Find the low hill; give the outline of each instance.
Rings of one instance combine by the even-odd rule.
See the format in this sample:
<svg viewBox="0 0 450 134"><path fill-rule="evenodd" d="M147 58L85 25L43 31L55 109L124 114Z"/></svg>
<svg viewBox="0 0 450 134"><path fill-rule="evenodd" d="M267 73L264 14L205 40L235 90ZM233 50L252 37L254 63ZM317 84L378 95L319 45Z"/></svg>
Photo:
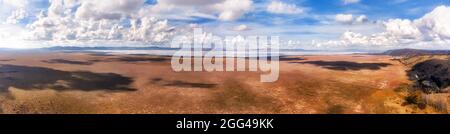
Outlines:
<svg viewBox="0 0 450 134"><path fill-rule="evenodd" d="M396 56L409 56L426 55L450 55L450 50L429 50L411 49L398 49L394 50L389 50L385 52L381 53L385 55Z"/></svg>

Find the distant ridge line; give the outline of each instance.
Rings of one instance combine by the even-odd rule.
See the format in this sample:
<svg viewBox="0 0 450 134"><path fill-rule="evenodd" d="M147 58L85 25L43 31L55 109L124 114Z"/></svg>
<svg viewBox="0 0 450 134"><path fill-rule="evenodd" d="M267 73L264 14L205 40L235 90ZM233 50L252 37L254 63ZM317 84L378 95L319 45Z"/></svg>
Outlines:
<svg viewBox="0 0 450 134"><path fill-rule="evenodd" d="M450 55L450 50L430 50L412 49L397 49L393 50L389 50L382 53L382 54L386 55L395 56L407 56L424 55Z"/></svg>
<svg viewBox="0 0 450 134"><path fill-rule="evenodd" d="M66 46L56 46L54 47L43 48L41 49L52 50L179 50L179 48L160 47L153 46L149 47L84 47Z"/></svg>

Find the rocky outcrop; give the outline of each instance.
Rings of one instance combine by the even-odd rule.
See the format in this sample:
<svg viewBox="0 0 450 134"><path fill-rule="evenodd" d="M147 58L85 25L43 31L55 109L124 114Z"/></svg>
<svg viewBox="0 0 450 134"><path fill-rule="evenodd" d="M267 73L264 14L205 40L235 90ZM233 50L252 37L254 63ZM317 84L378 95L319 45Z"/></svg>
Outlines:
<svg viewBox="0 0 450 134"><path fill-rule="evenodd" d="M415 64L408 72L410 79L416 81L415 86L425 91L426 92L448 92L450 88L450 60L434 59L430 60L429 60Z"/></svg>

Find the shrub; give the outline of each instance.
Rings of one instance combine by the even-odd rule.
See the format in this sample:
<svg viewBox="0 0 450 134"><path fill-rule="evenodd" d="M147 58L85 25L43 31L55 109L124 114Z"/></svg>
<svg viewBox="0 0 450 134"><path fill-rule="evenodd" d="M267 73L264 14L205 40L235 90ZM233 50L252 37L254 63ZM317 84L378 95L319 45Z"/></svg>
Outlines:
<svg viewBox="0 0 450 134"><path fill-rule="evenodd" d="M441 112L443 112L447 113L448 111L448 94L425 94L427 95L422 95L422 99L424 102L426 104L430 106L431 106L437 110Z"/></svg>
<svg viewBox="0 0 450 134"><path fill-rule="evenodd" d="M409 92L407 96L405 97L405 101L407 102L404 102L408 105L409 104L418 104L420 103L420 99L422 95L423 94L419 91L412 91L414 92Z"/></svg>

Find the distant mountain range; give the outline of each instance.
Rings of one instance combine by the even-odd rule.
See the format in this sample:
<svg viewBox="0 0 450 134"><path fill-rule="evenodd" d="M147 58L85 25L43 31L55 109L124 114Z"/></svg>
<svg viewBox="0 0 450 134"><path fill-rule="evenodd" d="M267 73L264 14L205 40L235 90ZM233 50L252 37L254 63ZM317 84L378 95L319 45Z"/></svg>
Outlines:
<svg viewBox="0 0 450 134"><path fill-rule="evenodd" d="M58 46L54 47L44 48L42 49L51 50L71 50L75 51L80 50L178 50L179 48L160 47L153 46L151 47L83 47L65 46Z"/></svg>
<svg viewBox="0 0 450 134"><path fill-rule="evenodd" d="M429 50L411 49L398 49L394 50L389 50L382 53L382 54L386 55L397 56L407 56L424 55L450 55L450 50Z"/></svg>
<svg viewBox="0 0 450 134"><path fill-rule="evenodd" d="M57 46L53 47L43 48L41 49L50 50L74 50L72 51L81 50L179 50L180 48L161 47L156 46L146 47L85 47L67 46ZM310 50L295 48L297 49L292 49L280 48L279 51L286 52L304 51L307 52L342 52L361 52L357 50L338 50L340 51L332 50ZM203 49L205 50L209 50L211 49L205 48Z"/></svg>
<svg viewBox="0 0 450 134"><path fill-rule="evenodd" d="M450 55L450 50L434 50L412 49L397 49L381 52L363 51L355 49L344 50L347 52L365 52L368 54L382 55L399 56L406 56L427 55ZM54 46L56 47L38 48L36 49L45 50L54 50L59 51L57 50L70 51L79 51L100 50L179 50L180 48L161 47L157 46L143 47L127 47L123 46L119 47L101 47L103 46L95 47L87 47L67 46ZM279 50L282 52L297 52L295 51L302 52L339 52L341 51L325 50L317 50L295 49L290 49L280 48ZM0 50L13 50L15 49L7 48L0 48ZM203 49L207 51L211 49Z"/></svg>

